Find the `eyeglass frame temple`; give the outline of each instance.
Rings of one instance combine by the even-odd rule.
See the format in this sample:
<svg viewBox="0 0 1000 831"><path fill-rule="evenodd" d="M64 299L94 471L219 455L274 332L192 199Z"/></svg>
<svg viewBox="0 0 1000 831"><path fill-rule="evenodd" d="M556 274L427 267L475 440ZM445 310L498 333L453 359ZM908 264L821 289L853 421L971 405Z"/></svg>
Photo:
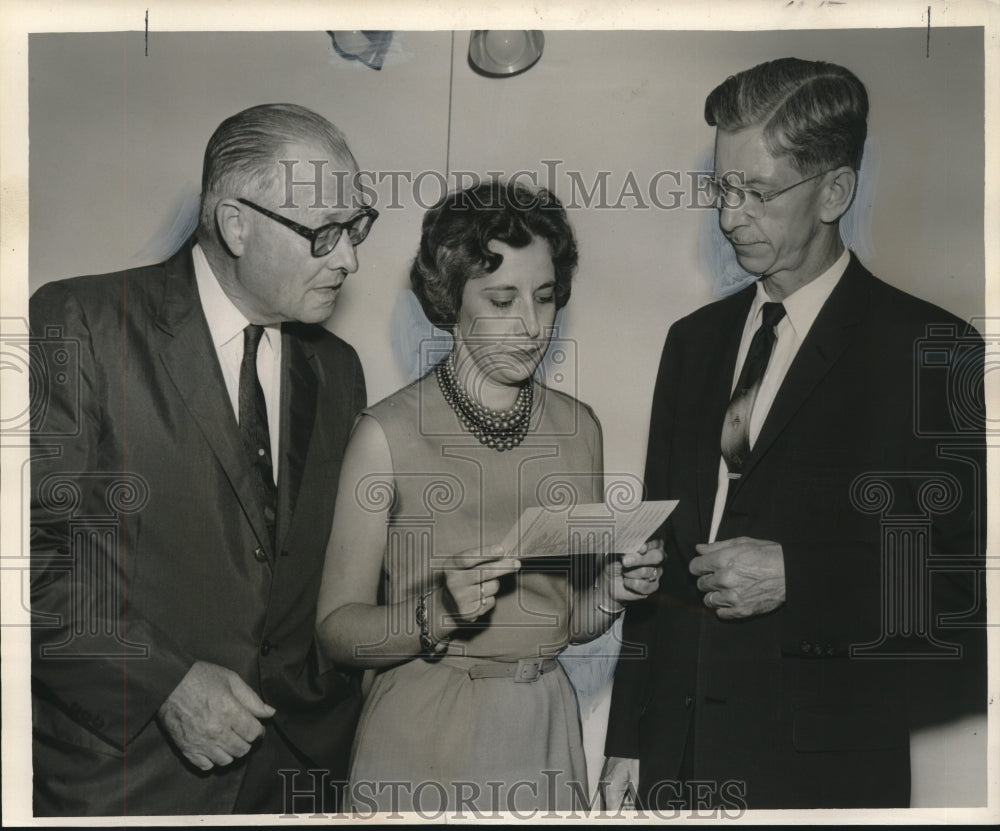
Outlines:
<svg viewBox="0 0 1000 831"><path fill-rule="evenodd" d="M763 204L802 184L820 177L832 171L830 170L825 170L811 176L803 179L784 188L778 190L760 194Z"/></svg>
<svg viewBox="0 0 1000 831"><path fill-rule="evenodd" d="M746 204L746 194L756 194L760 199L762 205L765 211L767 202L802 184L820 177L832 171L830 170L823 171L800 180L784 188L766 193L753 188L748 188L731 184L715 176L710 177L711 181L715 183L725 195L727 190L740 192L745 197L741 200L739 208Z"/></svg>
<svg viewBox="0 0 1000 831"><path fill-rule="evenodd" d="M236 197L238 201L289 228L310 241L311 246L315 245L316 240L321 232L335 226L339 227L341 234L360 216L369 216L372 223L378 218L379 212L374 208L366 205L360 206L359 212L349 222L333 222L314 228L310 228L272 211L242 197ZM337 240L339 244L339 235Z"/></svg>

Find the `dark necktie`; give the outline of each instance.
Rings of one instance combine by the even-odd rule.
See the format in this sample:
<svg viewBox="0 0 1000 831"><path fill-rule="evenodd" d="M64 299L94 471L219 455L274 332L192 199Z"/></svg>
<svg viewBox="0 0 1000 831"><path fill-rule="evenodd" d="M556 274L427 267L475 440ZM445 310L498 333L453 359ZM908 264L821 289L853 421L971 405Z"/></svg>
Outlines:
<svg viewBox="0 0 1000 831"><path fill-rule="evenodd" d="M736 387L733 392L724 420L721 444L730 479L738 479L742 475L743 467L750 453L749 434L751 413L776 340L775 328L786 312L781 303L768 302L762 306L762 322L751 341Z"/></svg>
<svg viewBox="0 0 1000 831"><path fill-rule="evenodd" d="M270 439L264 394L257 373L257 349L263 333L263 326L251 324L244 329L244 350L239 379L239 419L240 435L250 463L253 484L262 505L273 551L275 541L275 525L277 498L277 491L274 481Z"/></svg>

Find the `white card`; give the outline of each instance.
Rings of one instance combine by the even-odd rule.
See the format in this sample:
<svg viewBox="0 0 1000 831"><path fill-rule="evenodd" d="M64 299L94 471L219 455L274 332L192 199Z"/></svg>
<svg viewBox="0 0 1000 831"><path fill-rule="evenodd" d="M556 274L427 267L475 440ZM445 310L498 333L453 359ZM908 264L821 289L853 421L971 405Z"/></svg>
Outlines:
<svg viewBox="0 0 1000 831"><path fill-rule="evenodd" d="M526 509L502 542L505 557L525 558L577 554L631 553L637 551L666 519L679 502L673 500L643 502L622 508L614 508L604 503L586 503L555 509L536 507Z"/></svg>

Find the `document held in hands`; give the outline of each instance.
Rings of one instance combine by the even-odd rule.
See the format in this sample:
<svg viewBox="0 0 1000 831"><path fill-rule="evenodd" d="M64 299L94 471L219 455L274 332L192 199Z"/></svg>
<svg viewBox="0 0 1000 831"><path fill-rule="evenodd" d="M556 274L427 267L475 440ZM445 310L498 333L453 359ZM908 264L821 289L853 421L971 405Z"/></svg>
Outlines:
<svg viewBox="0 0 1000 831"><path fill-rule="evenodd" d="M502 542L505 558L523 558L580 554L630 553L637 551L666 519L679 502L674 500L644 502L618 509L604 503L588 503L556 508L536 507L526 509Z"/></svg>

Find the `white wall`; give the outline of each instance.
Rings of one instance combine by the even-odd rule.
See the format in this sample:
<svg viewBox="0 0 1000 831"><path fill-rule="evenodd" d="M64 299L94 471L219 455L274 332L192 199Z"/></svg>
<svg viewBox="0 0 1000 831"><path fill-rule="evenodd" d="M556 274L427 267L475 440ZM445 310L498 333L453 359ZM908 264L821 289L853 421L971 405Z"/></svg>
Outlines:
<svg viewBox="0 0 1000 831"><path fill-rule="evenodd" d="M396 65L377 72L337 57L326 33L155 34L146 58L142 32L125 33L31 36L29 43L30 98L30 280L32 288L54 278L116 270L162 258L149 250L171 226L186 196L198 194L203 150L214 128L227 116L254 104L279 101L297 102L327 116L345 132L362 169L443 170L445 160L450 33L407 33ZM386 395L403 383L390 352L388 324L392 301L408 275L408 262L418 246L421 210L384 210L369 242L360 250L361 269L342 294L332 328L356 345L367 371L372 399Z"/></svg>
<svg viewBox="0 0 1000 831"><path fill-rule="evenodd" d="M842 62L866 82L871 98L870 132L877 144L869 266L878 276L967 318L984 314L983 210L983 30L935 28L928 58L924 29L757 32L547 32L545 54L536 67L519 77L491 81L473 74L466 63L468 33L436 32L399 33L385 67L379 73L335 56L326 33L155 34L146 58L142 33L35 35L30 38L30 287L61 277L113 270L158 259L157 247L184 204L198 193L202 148L219 120L247 106L268 101L295 101L319 111L344 129L363 169L406 171L538 171L545 184L545 160L561 160L554 183L561 198L571 200L569 170L591 186L600 171L608 171L609 198L614 202L630 171L643 188L659 170L694 170L711 146L714 132L702 121L703 98L724 77L766 59L789 55ZM562 334L576 342L576 372L564 384L594 406L604 425L608 472L638 474L642 470L651 393L662 340L671 322L712 299L713 278L699 265L698 240L706 214L692 210L594 208L570 209L580 242L581 264ZM405 377L391 349L391 319L418 242L422 210L408 188L401 189L402 209L386 209L360 254L361 270L349 282L330 325L361 353L373 401L400 387ZM918 799L927 804L952 798L967 777L947 779L947 770L915 777ZM917 745L915 763L924 773L937 770L934 744ZM963 748L974 727L945 742ZM427 178L424 200L434 199L437 180ZM449 159L449 87L452 91ZM667 200L668 178L659 192Z"/></svg>
<svg viewBox="0 0 1000 831"><path fill-rule="evenodd" d="M695 170L712 145L713 131L702 121L703 98L726 76L768 58L789 55L842 62L867 83L872 103L870 130L880 152L871 228L874 255L867 263L878 276L965 317L983 314L983 49L981 29L936 29L929 59L923 29L768 32L548 32L544 57L529 73L503 80L482 79L467 66L468 32L455 33L454 59L450 32L400 33L381 72L336 57L326 33L157 34L146 58L142 33L37 35L30 40L30 279L32 288L54 278L112 270L156 259L155 242L170 228L184 197L198 193L203 146L220 119L256 102L295 101L325 114L346 132L362 169L444 173L448 146L449 69L453 69L450 171L536 171L542 184L549 181L545 160L560 160L553 183L564 201L572 199L571 170L589 187L606 170L609 200L615 202L631 171L644 190L657 172ZM698 237L705 211L599 207L570 210L580 241L581 264L562 332L577 343L577 393L594 406L604 424L607 468L612 472L641 472L650 397L662 341L669 323L712 299L713 280L699 266ZM422 208L404 182L398 210L384 210L330 324L362 353L373 401L393 391L406 380L390 347L391 316L417 245ZM435 176L425 176L422 203L432 201L440 187ZM660 178L659 199L669 204L672 178ZM385 180L380 208L390 199Z"/></svg>

